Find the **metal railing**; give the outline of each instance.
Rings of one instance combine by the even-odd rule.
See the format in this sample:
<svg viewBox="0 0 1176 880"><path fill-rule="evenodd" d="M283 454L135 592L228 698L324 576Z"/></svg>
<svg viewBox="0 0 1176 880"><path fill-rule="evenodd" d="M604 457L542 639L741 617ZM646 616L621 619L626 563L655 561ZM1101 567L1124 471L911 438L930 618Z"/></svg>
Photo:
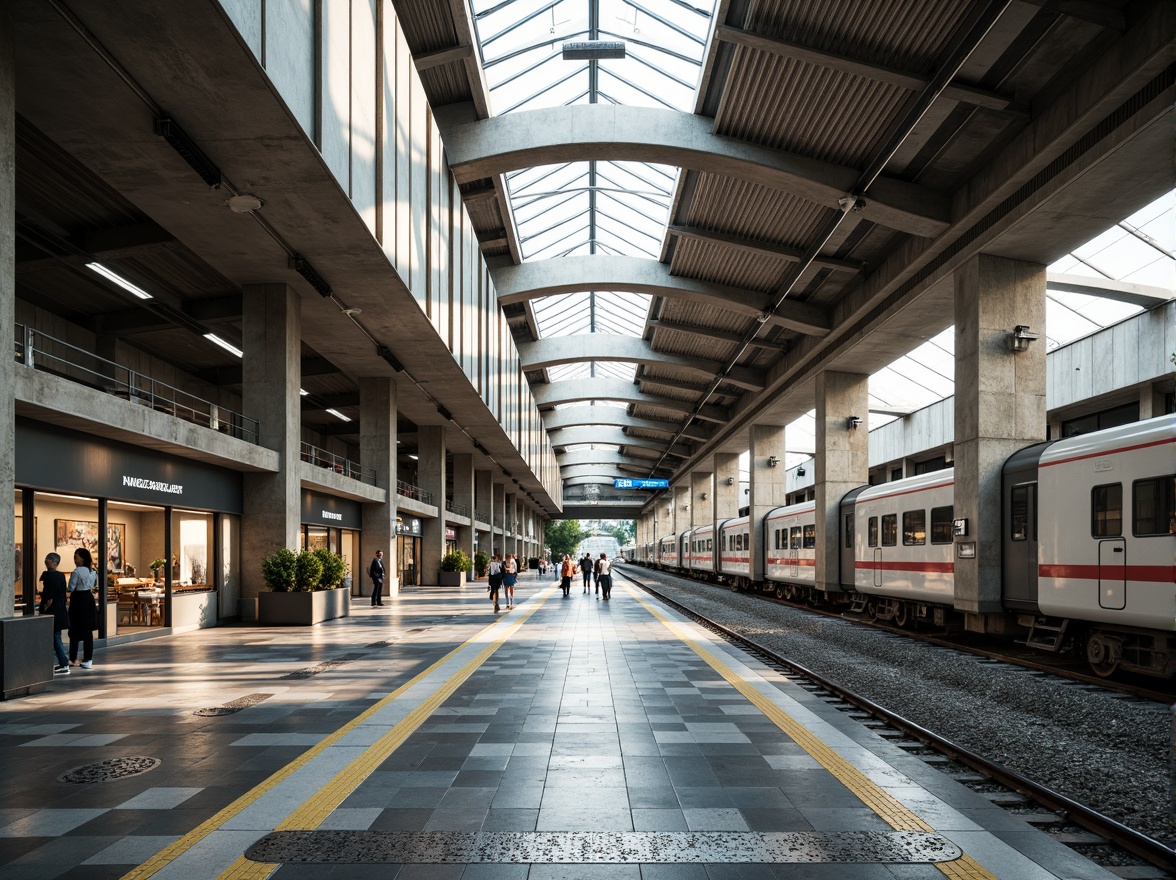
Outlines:
<svg viewBox="0 0 1176 880"><path fill-rule="evenodd" d="M446 510L457 515L465 517L469 517L469 509L467 506L459 504L447 499L446 502Z"/></svg>
<svg viewBox="0 0 1176 880"><path fill-rule="evenodd" d="M492 522L490 514L487 511L475 509L475 519L481 522L488 523Z"/></svg>
<svg viewBox="0 0 1176 880"><path fill-rule="evenodd" d="M398 495L427 504L434 505L434 499L432 493L426 491L416 486L397 479L396 491Z"/></svg>
<svg viewBox="0 0 1176 880"><path fill-rule="evenodd" d="M111 395L254 444L260 443L260 425L258 421L94 354L86 350L22 324L16 324L15 359L19 364L75 382Z"/></svg>
<svg viewBox="0 0 1176 880"><path fill-rule="evenodd" d="M372 485L376 483L376 474L373 469L364 467L344 457L302 441L301 446L301 459L305 462Z"/></svg>

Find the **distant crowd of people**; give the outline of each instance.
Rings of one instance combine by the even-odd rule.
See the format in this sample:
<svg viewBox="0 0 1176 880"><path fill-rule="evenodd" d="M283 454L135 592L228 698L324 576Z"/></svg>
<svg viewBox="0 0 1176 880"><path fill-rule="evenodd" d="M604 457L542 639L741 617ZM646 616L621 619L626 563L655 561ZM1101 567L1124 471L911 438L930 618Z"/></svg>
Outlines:
<svg viewBox="0 0 1176 880"><path fill-rule="evenodd" d="M583 580L583 593L587 594L593 591L593 582L595 582L595 595L604 600L609 600L611 596L611 563L606 553L601 553L598 559L594 560L587 552L578 562L572 560L569 554L565 554L560 567L561 587L562 593L565 598L569 596L572 582L577 571L581 573Z"/></svg>

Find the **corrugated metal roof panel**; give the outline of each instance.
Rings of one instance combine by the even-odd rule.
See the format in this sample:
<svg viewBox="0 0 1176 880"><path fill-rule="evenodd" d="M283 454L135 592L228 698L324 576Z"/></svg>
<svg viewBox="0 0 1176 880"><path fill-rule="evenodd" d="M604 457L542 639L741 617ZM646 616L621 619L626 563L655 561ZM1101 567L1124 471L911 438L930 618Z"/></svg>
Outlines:
<svg viewBox="0 0 1176 880"><path fill-rule="evenodd" d="M659 315L662 320L698 327L702 327L731 332L746 332L754 322L755 318L705 304L679 299L664 298Z"/></svg>
<svg viewBox="0 0 1176 880"><path fill-rule="evenodd" d="M769 188L747 181L705 173L699 175L696 190L684 220L685 224L742 236L761 241L803 248L832 211L785 192Z"/></svg>
<svg viewBox="0 0 1176 880"><path fill-rule="evenodd" d="M730 285L767 294L777 288L788 270L794 263L785 259L755 254L713 242L707 242L694 239L681 239L676 246L671 263L671 274Z"/></svg>

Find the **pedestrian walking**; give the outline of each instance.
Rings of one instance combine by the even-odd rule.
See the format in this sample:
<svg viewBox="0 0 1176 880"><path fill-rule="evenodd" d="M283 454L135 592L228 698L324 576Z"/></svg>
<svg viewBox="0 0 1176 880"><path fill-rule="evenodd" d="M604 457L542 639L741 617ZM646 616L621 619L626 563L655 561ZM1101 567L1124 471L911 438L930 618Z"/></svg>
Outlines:
<svg viewBox="0 0 1176 880"><path fill-rule="evenodd" d="M593 561L590 555L586 553L579 563L583 579L584 589L583 593L589 593L592 585ZM599 584L596 588L599 589Z"/></svg>
<svg viewBox="0 0 1176 880"><path fill-rule="evenodd" d="M369 567L369 575L373 585L371 597L371 602L372 606L383 605L382 600L382 592L385 579L385 569L383 559L383 551L378 549Z"/></svg>
<svg viewBox="0 0 1176 880"><path fill-rule="evenodd" d="M499 593L503 583L503 577L502 562L498 554L494 554L491 559L488 569L488 585L489 597L492 602L494 612L499 612Z"/></svg>
<svg viewBox="0 0 1176 880"><path fill-rule="evenodd" d="M569 597L572 578L574 577L576 566L571 560L569 555L565 554L562 561L560 570L561 580L561 588L564 599Z"/></svg>
<svg viewBox="0 0 1176 880"><path fill-rule="evenodd" d="M612 584L611 573L611 565L606 553L601 553L599 559L596 563L595 572L597 584L603 600L609 600L611 595L611 588Z"/></svg>
<svg viewBox="0 0 1176 880"><path fill-rule="evenodd" d="M48 553L45 559L46 570L39 577L42 586L39 610L42 615L52 615L54 619L53 646L56 662L53 670L55 675L68 675L70 671L68 657L62 641L61 632L69 629L70 621L67 604L67 587L64 574L59 571L60 557L58 553Z"/></svg>
<svg viewBox="0 0 1176 880"><path fill-rule="evenodd" d="M506 559L503 565L503 585L505 592L506 604L508 609L514 608L514 590L517 579L518 565L517 560L514 554L509 554Z"/></svg>

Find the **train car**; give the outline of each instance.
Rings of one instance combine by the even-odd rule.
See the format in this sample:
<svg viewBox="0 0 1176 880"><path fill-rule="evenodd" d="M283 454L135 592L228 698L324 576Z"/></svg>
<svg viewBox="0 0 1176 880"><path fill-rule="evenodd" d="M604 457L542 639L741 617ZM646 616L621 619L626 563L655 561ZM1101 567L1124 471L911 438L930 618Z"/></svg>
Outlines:
<svg viewBox="0 0 1176 880"><path fill-rule="evenodd" d="M1002 572L1004 605L1008 610L1032 612L1030 644L1049 649L1071 638L1085 647L1086 658L1095 671L1106 675L1120 667L1153 675L1176 675L1176 569L1173 544L1176 486L1176 414L1029 447L1011 456L1002 470Z"/></svg>
<svg viewBox="0 0 1176 880"><path fill-rule="evenodd" d="M816 537L815 503L810 501L774 509L767 514L764 520L765 581L779 585L776 591L781 598L794 598L797 594L796 587L812 587L815 583Z"/></svg>
<svg viewBox="0 0 1176 880"><path fill-rule="evenodd" d="M689 553L687 567L691 573L707 579L712 578L715 573L715 558L714 543L715 527L713 523L695 528L689 535Z"/></svg>
<svg viewBox="0 0 1176 880"><path fill-rule="evenodd" d="M750 562L750 548L749 517L745 516L723 521L719 530L718 549L716 553L719 575L737 586L745 586L749 581L751 569Z"/></svg>
<svg viewBox="0 0 1176 880"><path fill-rule="evenodd" d="M864 488L856 492L853 502L854 589L868 596L952 606L954 601L953 468ZM908 607L891 604L890 608L902 619Z"/></svg>
<svg viewBox="0 0 1176 880"><path fill-rule="evenodd" d="M664 570L673 570L679 568L679 544L677 535L672 534L659 539L658 547L657 565Z"/></svg>

